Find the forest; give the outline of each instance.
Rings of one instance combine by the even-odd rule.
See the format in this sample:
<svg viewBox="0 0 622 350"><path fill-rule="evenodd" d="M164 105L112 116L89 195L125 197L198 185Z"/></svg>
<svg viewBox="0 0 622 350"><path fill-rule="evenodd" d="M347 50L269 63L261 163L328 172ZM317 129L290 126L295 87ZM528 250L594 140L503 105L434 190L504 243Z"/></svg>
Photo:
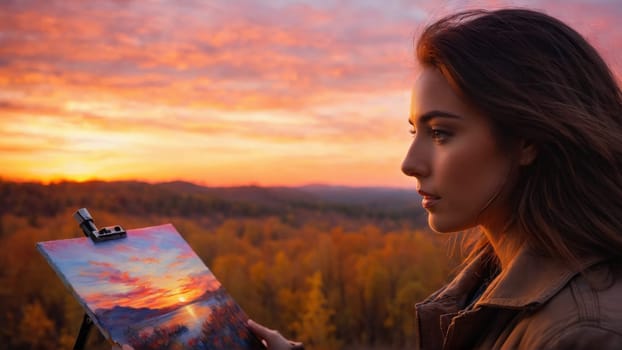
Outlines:
<svg viewBox="0 0 622 350"><path fill-rule="evenodd" d="M290 338L303 341L308 349L405 349L413 346L414 320L414 305L446 282L454 271L459 257L450 257L454 240L431 232L425 227L425 215L419 207L416 193L396 190L315 187L305 188L266 188L255 186L232 188L209 188L181 182L157 184L134 182L59 182L48 184L0 181L0 262L4 268L0 270L0 349L72 349L83 315L83 310L35 247L36 242L83 236L72 216L77 209L87 206L98 226L120 225L128 229L172 223L250 317ZM88 349L111 349L95 328L90 335Z"/></svg>

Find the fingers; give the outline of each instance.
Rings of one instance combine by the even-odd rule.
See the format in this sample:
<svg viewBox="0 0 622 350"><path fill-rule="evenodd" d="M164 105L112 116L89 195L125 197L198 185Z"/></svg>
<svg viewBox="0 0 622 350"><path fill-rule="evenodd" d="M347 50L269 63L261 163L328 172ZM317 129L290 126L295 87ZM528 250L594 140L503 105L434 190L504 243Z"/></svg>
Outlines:
<svg viewBox="0 0 622 350"><path fill-rule="evenodd" d="M249 319L247 323L250 330L258 337L266 342L269 350L303 350L302 343L294 342L288 340L283 337L278 331L270 329L253 321Z"/></svg>
<svg viewBox="0 0 622 350"><path fill-rule="evenodd" d="M289 341L290 345L290 350L304 350L304 348L303 343L299 342Z"/></svg>
<svg viewBox="0 0 622 350"><path fill-rule="evenodd" d="M264 340L269 341L274 338L276 337L280 337L280 334L276 331L268 328L253 321L253 320L249 319L247 323L248 323L248 326L254 334L262 339L266 339Z"/></svg>

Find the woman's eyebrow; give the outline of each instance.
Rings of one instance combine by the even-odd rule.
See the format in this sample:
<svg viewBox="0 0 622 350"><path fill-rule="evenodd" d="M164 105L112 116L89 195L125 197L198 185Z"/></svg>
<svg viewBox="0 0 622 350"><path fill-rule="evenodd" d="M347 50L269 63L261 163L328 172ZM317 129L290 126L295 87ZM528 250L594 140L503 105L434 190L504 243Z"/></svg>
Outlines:
<svg viewBox="0 0 622 350"><path fill-rule="evenodd" d="M455 114L438 110L433 110L425 113L418 118L418 123L422 124L428 122L432 119L437 117L446 118L459 119L463 119L463 117ZM414 116L411 115L408 121L411 125L414 125L413 120Z"/></svg>
<svg viewBox="0 0 622 350"><path fill-rule="evenodd" d="M425 123L436 117L448 118L457 119L463 119L463 117L458 115L447 112L437 110L433 110L425 113L419 117L419 122L421 123Z"/></svg>

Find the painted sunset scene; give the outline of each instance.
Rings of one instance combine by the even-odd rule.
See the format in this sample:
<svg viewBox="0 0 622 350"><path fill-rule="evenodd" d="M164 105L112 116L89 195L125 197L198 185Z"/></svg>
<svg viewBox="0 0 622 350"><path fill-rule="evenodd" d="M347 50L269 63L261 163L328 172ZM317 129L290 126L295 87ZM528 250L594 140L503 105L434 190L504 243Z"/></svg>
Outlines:
<svg viewBox="0 0 622 350"><path fill-rule="evenodd" d="M86 237L37 243L38 248L61 278L72 291L104 335L124 349L224 349L257 349L263 347L249 332L245 325L246 315L237 304L225 291L220 283L171 224L159 226L129 230L126 238L102 242L96 244Z"/></svg>

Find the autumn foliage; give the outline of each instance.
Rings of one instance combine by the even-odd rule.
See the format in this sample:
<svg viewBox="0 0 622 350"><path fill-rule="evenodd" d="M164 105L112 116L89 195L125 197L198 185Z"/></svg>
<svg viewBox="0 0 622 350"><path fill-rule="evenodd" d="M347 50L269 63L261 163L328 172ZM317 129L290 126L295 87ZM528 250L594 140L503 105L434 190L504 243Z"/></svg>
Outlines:
<svg viewBox="0 0 622 350"><path fill-rule="evenodd" d="M79 207L88 207L99 226L121 224L127 229L171 223L175 226L247 314L256 321L279 330L288 337L305 341L310 349L405 348L411 346L414 329L413 305L446 281L455 264L448 257L445 237L432 234L405 211L392 211L345 204L332 204L286 199L275 204L258 201L233 199L177 190L164 190L154 185L128 183L96 184L67 183L47 185L0 182L0 262L4 268L0 270L0 344L10 349L71 349L83 315L82 309L35 248L35 242L81 236L72 214ZM93 330L88 349L111 349L98 332ZM210 332L206 327L203 338L208 339Z"/></svg>

